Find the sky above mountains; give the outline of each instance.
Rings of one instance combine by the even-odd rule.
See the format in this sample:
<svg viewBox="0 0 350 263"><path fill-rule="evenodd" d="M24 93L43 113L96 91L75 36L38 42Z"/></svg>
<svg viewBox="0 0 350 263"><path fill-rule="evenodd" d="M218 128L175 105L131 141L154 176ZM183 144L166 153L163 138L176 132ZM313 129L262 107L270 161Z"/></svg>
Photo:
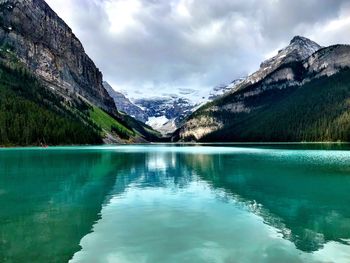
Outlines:
<svg viewBox="0 0 350 263"><path fill-rule="evenodd" d="M340 43L350 43L350 1L344 0L191 0L45 0L70 27L82 42L86 51L103 73L104 79L110 83L114 89L122 91L132 98L138 98L150 96L182 95L196 100L205 95L215 86L227 83L235 79L249 74L258 69L263 60L276 54L278 50L289 44L294 35L302 35L315 41L324 46Z"/></svg>

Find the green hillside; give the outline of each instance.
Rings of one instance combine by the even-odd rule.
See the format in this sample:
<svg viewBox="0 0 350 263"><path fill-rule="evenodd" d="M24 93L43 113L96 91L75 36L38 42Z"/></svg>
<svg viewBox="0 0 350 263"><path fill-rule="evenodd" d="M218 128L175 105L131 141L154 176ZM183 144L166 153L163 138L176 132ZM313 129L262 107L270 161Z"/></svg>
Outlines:
<svg viewBox="0 0 350 263"><path fill-rule="evenodd" d="M137 134L142 137L149 141L154 142L168 141L168 139L166 138L162 138L162 137L161 133L160 133L141 121L139 121L132 117L124 113L120 113L121 117L124 121L129 127L133 127Z"/></svg>
<svg viewBox="0 0 350 263"><path fill-rule="evenodd" d="M19 63L12 57L10 61L8 57L7 64L0 62L0 145L8 146L11 145L34 145L47 144L51 145L68 144L97 144L102 143L99 128L87 118L83 119L75 114L60 98L47 89ZM74 106L82 110L88 106L82 102ZM12 56L2 52L0 56Z"/></svg>
<svg viewBox="0 0 350 263"><path fill-rule="evenodd" d="M106 134L107 133L116 133L120 138L125 139L131 139L129 138L135 136L135 132L130 128L126 125L122 123L122 120L117 120L117 118L110 115L101 109L95 106L91 106L90 110L89 111L89 115L93 122L97 125L102 129L102 133L101 134L102 136Z"/></svg>
<svg viewBox="0 0 350 263"><path fill-rule="evenodd" d="M160 135L145 124L139 122L129 116L116 112L114 117L101 109L87 102L77 98L68 102L46 87L34 76L29 72L23 64L19 62L17 58L9 46L4 45L0 47L0 146L54 145L91 144L99 144L104 143L102 139L108 134L115 137L118 137L126 142L139 141L155 141L159 140Z"/></svg>
<svg viewBox="0 0 350 263"><path fill-rule="evenodd" d="M228 112L224 113L220 112L213 115L219 119L224 120L224 128L205 137L200 141L269 141L273 142L296 141L350 141L350 69L345 69L340 72L330 77L325 77L314 80L299 87L266 91L258 97L246 102L248 107L260 106L250 113L233 114ZM220 100L213 103L220 107ZM195 114L198 115L205 114L200 111ZM226 96L225 100L231 99Z"/></svg>

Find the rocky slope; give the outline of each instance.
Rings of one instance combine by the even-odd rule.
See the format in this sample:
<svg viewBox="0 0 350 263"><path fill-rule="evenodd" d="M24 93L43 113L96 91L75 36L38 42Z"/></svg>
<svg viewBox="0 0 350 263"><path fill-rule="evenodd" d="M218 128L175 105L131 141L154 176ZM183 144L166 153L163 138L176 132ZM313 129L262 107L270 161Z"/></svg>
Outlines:
<svg viewBox="0 0 350 263"><path fill-rule="evenodd" d="M78 96L82 97L97 106L111 113L115 112L115 106L112 99L102 85L102 74L85 52L83 46L63 20L42 0L0 0L0 43L5 43L13 49L21 61L23 62L52 89L59 93L68 100L74 99Z"/></svg>
<svg viewBox="0 0 350 263"><path fill-rule="evenodd" d="M34 76L26 69L24 65L17 61L15 55L9 51L0 51L0 146L54 145L69 144L101 144L102 140L100 133L102 132L88 116L87 114L83 116L83 112L88 111L90 107L82 101L75 103L74 108L65 104L62 97L58 96L48 89ZM79 111L81 115L75 113Z"/></svg>
<svg viewBox="0 0 350 263"><path fill-rule="evenodd" d="M140 121L145 123L148 121L148 117L144 110L137 106L133 103L125 95L120 92L115 91L112 87L108 82L104 81L103 85L109 94L113 99L116 106L118 110L124 112L129 115Z"/></svg>
<svg viewBox="0 0 350 263"><path fill-rule="evenodd" d="M157 130L161 131L165 135L171 133L177 129L179 124L193 111L194 105L188 100L184 98L176 96L169 97L159 97L135 100L135 104L141 107L144 111L148 119L146 123L148 124Z"/></svg>
<svg viewBox="0 0 350 263"><path fill-rule="evenodd" d="M220 97L227 94L228 93L235 91L237 87L243 83L246 79L247 78L239 78L226 85L221 85L213 88L208 97L204 102L207 102L212 101L219 98Z"/></svg>
<svg viewBox="0 0 350 263"><path fill-rule="evenodd" d="M243 86L249 84L253 84L259 82L277 69L283 65L284 65L298 61L301 61L307 58L312 54L321 48L321 46L307 38L299 36L295 36L287 47L279 51L277 55L261 63L260 69L253 74L248 77L242 84ZM287 74L284 74L286 78L291 78L288 72L284 72Z"/></svg>
<svg viewBox="0 0 350 263"><path fill-rule="evenodd" d="M116 106L119 110L131 116L137 120L150 126L164 135L167 135L175 131L184 120L187 117L192 113L196 105L195 105L188 100L184 98L176 96L145 98L137 99L133 102L123 94L114 90L107 82L104 82L104 86L113 99Z"/></svg>
<svg viewBox="0 0 350 263"><path fill-rule="evenodd" d="M0 108L1 127L0 132L0 145L39 145L43 143L52 145L63 144L133 143L138 142L156 141L160 135L150 127L139 122L133 118L118 111L113 100L103 86L102 74L85 52L83 46L63 20L42 0L0 0L0 84L2 92L0 98L2 104Z"/></svg>
<svg viewBox="0 0 350 263"><path fill-rule="evenodd" d="M131 117L116 111L112 115L91 103L78 97L72 100L68 101L62 96L57 95L57 92L51 89L28 69L26 65L19 60L14 52L7 48L0 47L0 146L56 145L84 144L119 143L129 143L153 141L158 141L160 135L144 124L140 123Z"/></svg>
<svg viewBox="0 0 350 263"><path fill-rule="evenodd" d="M325 98L320 100L321 96L313 98L318 103L324 118L318 121L328 120L325 126L330 125L328 118L331 114L327 111L327 107L334 107L333 103L326 104L326 101L334 96L340 99L339 104L343 106L342 102L345 98L338 94L338 90L347 90L347 82L341 83L338 73L344 78L348 73L345 69L350 66L350 46L340 45L322 48L314 42L303 37L296 36L291 42L289 46L282 50L274 57L262 63L260 69L242 82L226 95L205 105L189 117L183 127L177 131L174 137L175 140L219 141L276 140L286 141L295 140L322 140L326 139L335 140L332 136L324 137L325 132L324 128L318 128L323 134L311 138L306 135L306 130L315 130L308 126L308 118L301 115L299 120L288 114L287 104L291 113L293 108L297 116L301 111L307 112L303 103L307 99L302 97L312 91L310 87L319 92L320 83L326 87L332 86L330 76L336 75L337 83L340 88L330 93L328 97L324 94ZM284 136L282 121L289 118L291 123L284 125L285 130L291 124L296 129L294 133ZM261 122L262 118L268 124L272 119L276 122L268 127ZM281 119L276 118L281 112L285 112ZM309 123L316 127L317 120ZM338 109L338 114L345 114L342 110ZM285 101L293 97L294 101ZM301 127L301 118L305 122ZM309 94L308 97L312 97L316 94ZM310 116L315 113L310 112ZM344 91L343 95L348 93ZM296 136L298 132L300 136Z"/></svg>

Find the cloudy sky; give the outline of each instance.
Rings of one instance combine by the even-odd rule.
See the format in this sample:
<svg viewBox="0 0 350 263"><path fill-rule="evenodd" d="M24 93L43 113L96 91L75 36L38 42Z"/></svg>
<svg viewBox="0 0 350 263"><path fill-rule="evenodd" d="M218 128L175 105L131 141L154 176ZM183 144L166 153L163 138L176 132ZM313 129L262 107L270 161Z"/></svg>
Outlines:
<svg viewBox="0 0 350 263"><path fill-rule="evenodd" d="M46 0L51 7L65 20L82 42L87 52L104 74L104 78L116 89L126 91L129 97L135 98L171 94L181 94L194 98L202 95L215 86L226 83L255 71L259 66L261 61L275 54L277 50L287 45L294 35L302 35L310 38L322 45L341 43L350 43L350 0L345 0Z"/></svg>

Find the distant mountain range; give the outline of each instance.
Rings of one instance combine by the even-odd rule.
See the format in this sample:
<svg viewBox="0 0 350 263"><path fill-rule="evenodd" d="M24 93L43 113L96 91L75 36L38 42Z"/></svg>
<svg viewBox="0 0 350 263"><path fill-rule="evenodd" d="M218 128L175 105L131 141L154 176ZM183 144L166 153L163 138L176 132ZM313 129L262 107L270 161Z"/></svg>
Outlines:
<svg viewBox="0 0 350 263"><path fill-rule="evenodd" d="M168 96L138 99L133 102L122 93L114 90L106 81L104 85L109 94L114 100L116 107L120 110L142 122L143 122L160 132L165 136L170 134L176 130L185 119L187 117L192 113L196 105L195 105L185 98L178 96Z"/></svg>
<svg viewBox="0 0 350 263"><path fill-rule="evenodd" d="M283 49L279 50L277 55L261 63L260 68L255 72L247 77L235 80L227 85L221 85L214 88L199 104L195 104L184 98L179 97L140 99L132 102L123 95L114 96L115 90L110 92L118 108L153 127L164 135L172 136L172 141L311 141L348 141L350 132L347 103L348 94L348 68L350 64L350 47L345 45L337 45L329 47L322 47L313 41L301 36L296 36L291 40L289 45Z"/></svg>
<svg viewBox="0 0 350 263"><path fill-rule="evenodd" d="M195 103L183 96L179 96L175 95L158 97L144 98L134 100L133 102L122 93L113 89L109 83L105 82L103 84L109 94L114 100L116 107L120 110L142 122L143 122L149 125L154 129L160 132L165 136L170 135L183 124L187 117L191 115L196 109L208 102L216 99L233 90L240 83L245 80L243 79L237 79L226 85L221 85L213 88L206 97L202 98L200 103Z"/></svg>
<svg viewBox="0 0 350 263"><path fill-rule="evenodd" d="M295 36L287 47L279 51L276 56L262 63L259 70L246 78L225 95L201 107L190 116L183 125L173 136L173 140L194 141L350 141L350 108L349 104L350 92L350 45L336 45L323 48L316 43L304 37Z"/></svg>

